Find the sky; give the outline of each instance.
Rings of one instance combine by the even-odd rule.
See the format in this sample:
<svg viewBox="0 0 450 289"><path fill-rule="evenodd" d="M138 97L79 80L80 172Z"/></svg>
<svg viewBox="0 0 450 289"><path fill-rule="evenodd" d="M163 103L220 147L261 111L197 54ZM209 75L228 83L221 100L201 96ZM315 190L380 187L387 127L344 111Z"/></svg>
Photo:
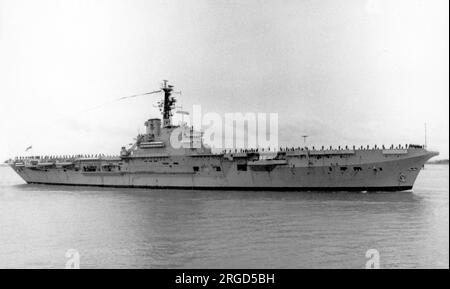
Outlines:
<svg viewBox="0 0 450 289"><path fill-rule="evenodd" d="M159 97L155 95L108 103L120 97L158 89L163 79L169 79L182 94L178 96L179 104L189 111L194 104L201 104L204 112L228 113L232 112L279 113L279 145L296 146L304 144L301 135L308 135L308 145L322 146L424 143L424 124L427 124L428 147L441 153L440 158L449 158L449 30L448 0L290 0L270 1L132 0L0 0L0 161L19 155L29 146L33 146L32 154L50 155L88 153L118 154L121 146L129 144L139 132L144 132L145 119L160 116L154 105Z"/></svg>

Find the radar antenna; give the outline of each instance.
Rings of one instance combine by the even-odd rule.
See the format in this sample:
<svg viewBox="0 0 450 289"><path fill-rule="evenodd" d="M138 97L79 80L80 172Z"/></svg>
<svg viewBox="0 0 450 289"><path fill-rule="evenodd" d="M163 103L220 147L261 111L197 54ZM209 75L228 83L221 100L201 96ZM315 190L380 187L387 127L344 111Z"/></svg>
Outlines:
<svg viewBox="0 0 450 289"><path fill-rule="evenodd" d="M302 137L304 141L304 145L306 146L306 139L310 136L306 135L302 135Z"/></svg>
<svg viewBox="0 0 450 289"><path fill-rule="evenodd" d="M87 110L88 111L100 108L104 106L115 102L122 101L127 99L134 98L146 95L149 95L157 93L164 92L164 96L163 100L157 102L157 106L162 114L163 116L163 127L169 127L173 124L171 122L171 118L173 115L172 110L176 108L175 104L177 100L171 94L181 94L181 91L174 91L174 86L168 84L168 80L163 80L162 86L160 90L157 90L139 94L132 95L121 97L111 101Z"/></svg>

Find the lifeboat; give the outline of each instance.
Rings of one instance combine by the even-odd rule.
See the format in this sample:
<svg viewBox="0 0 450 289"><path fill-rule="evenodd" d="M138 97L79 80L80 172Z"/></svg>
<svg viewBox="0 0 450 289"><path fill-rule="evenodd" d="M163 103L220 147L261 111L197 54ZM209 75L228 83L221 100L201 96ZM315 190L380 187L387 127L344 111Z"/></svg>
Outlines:
<svg viewBox="0 0 450 289"><path fill-rule="evenodd" d="M38 167L50 167L54 166L54 163L52 162L40 162L42 163L38 163L37 166Z"/></svg>
<svg viewBox="0 0 450 289"><path fill-rule="evenodd" d="M68 167L73 165L73 162L58 162L57 164L56 162L56 167L59 168L63 168Z"/></svg>
<svg viewBox="0 0 450 289"><path fill-rule="evenodd" d="M25 167L30 168L36 168L38 163L38 161L33 160L25 163Z"/></svg>
<svg viewBox="0 0 450 289"><path fill-rule="evenodd" d="M141 142L139 145L139 147L144 149L149 148L160 148L164 147L164 142L158 141L154 141L156 142Z"/></svg>

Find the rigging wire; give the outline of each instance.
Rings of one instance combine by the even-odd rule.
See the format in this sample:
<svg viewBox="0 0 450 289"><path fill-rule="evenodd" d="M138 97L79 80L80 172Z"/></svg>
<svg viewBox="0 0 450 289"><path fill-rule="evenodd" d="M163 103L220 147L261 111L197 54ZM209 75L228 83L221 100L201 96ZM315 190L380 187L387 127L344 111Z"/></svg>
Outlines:
<svg viewBox="0 0 450 289"><path fill-rule="evenodd" d="M147 95L161 92L161 90L157 90L155 91L154 91L138 94L127 96L122 97L109 101L86 110L83 112L86 112L98 109L110 104L121 101L123 100L137 97Z"/></svg>

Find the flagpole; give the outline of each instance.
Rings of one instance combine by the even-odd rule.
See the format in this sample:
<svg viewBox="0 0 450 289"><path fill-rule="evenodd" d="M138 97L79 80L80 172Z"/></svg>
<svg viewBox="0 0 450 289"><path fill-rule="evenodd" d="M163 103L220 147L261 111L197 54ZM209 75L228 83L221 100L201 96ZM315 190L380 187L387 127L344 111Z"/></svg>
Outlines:
<svg viewBox="0 0 450 289"><path fill-rule="evenodd" d="M426 150L427 148L427 125L425 121L424 126L424 139L425 137L424 142L425 140L424 146Z"/></svg>
<svg viewBox="0 0 450 289"><path fill-rule="evenodd" d="M25 149L25 156L27 157L31 157L31 153L33 148L32 145L28 147Z"/></svg>

